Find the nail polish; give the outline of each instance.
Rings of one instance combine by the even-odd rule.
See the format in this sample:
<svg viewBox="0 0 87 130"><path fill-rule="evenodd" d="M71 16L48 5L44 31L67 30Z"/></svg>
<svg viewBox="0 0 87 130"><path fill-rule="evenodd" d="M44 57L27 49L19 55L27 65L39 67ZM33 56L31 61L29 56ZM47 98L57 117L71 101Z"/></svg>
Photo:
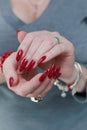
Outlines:
<svg viewBox="0 0 87 130"><path fill-rule="evenodd" d="M51 67L51 71L54 71L55 69L55 65L54 63Z"/></svg>
<svg viewBox="0 0 87 130"><path fill-rule="evenodd" d="M61 68L59 66L54 72L53 74L53 78L56 79L56 78L60 77L61 74L60 71Z"/></svg>
<svg viewBox="0 0 87 130"><path fill-rule="evenodd" d="M56 75L57 74L53 75L53 79L56 79L60 77L61 75L61 73L59 73Z"/></svg>
<svg viewBox="0 0 87 130"><path fill-rule="evenodd" d="M31 60L31 61L26 69L29 73L33 68L36 62L33 60Z"/></svg>
<svg viewBox="0 0 87 130"><path fill-rule="evenodd" d="M55 64L53 64L48 70L48 77L50 80L53 76L53 73L55 69Z"/></svg>
<svg viewBox="0 0 87 130"><path fill-rule="evenodd" d="M43 62L46 58L46 56L44 56L40 58L37 64L39 64Z"/></svg>
<svg viewBox="0 0 87 130"><path fill-rule="evenodd" d="M45 72L40 76L39 81L42 82L44 81L47 76L48 71Z"/></svg>
<svg viewBox="0 0 87 130"><path fill-rule="evenodd" d="M23 50L21 49L20 49L17 54L16 58L17 62L20 60L23 54Z"/></svg>
<svg viewBox="0 0 87 130"><path fill-rule="evenodd" d="M48 78L51 79L53 75L53 73L50 68L48 71Z"/></svg>
<svg viewBox="0 0 87 130"><path fill-rule="evenodd" d="M28 60L24 59L21 64L19 70L20 72L24 70L28 62Z"/></svg>
<svg viewBox="0 0 87 130"><path fill-rule="evenodd" d="M12 77L9 78L9 83L10 87L12 87L14 82L14 78Z"/></svg>
<svg viewBox="0 0 87 130"><path fill-rule="evenodd" d="M68 86L67 86L69 91L72 91L71 87L70 89L71 85L72 84L68 84Z"/></svg>
<svg viewBox="0 0 87 130"><path fill-rule="evenodd" d="M16 30L16 35L18 35L18 33L22 30Z"/></svg>

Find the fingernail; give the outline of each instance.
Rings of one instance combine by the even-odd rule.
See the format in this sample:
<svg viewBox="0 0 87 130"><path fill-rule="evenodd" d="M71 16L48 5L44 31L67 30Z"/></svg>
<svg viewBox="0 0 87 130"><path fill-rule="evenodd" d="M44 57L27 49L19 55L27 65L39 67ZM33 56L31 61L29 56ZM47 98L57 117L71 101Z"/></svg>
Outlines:
<svg viewBox="0 0 87 130"><path fill-rule="evenodd" d="M44 56L40 58L37 64L39 64L43 62L46 58L46 56Z"/></svg>
<svg viewBox="0 0 87 130"><path fill-rule="evenodd" d="M40 76L39 81L42 82L44 81L47 76L48 71L45 72Z"/></svg>
<svg viewBox="0 0 87 130"><path fill-rule="evenodd" d="M22 30L16 30L16 35L18 35L18 33Z"/></svg>
<svg viewBox="0 0 87 130"><path fill-rule="evenodd" d="M61 68L59 67L54 71L53 75L53 79L55 79L59 77L60 77L61 74L60 71Z"/></svg>
<svg viewBox="0 0 87 130"><path fill-rule="evenodd" d="M55 69L55 64L53 64L48 70L48 77L50 80L53 76L53 73Z"/></svg>
<svg viewBox="0 0 87 130"><path fill-rule="evenodd" d="M12 87L14 82L14 78L12 77L9 78L9 83L10 87Z"/></svg>
<svg viewBox="0 0 87 130"><path fill-rule="evenodd" d="M21 64L19 70L20 72L24 70L28 62L28 60L24 59Z"/></svg>
<svg viewBox="0 0 87 130"><path fill-rule="evenodd" d="M26 69L29 73L33 68L36 62L33 60L31 60L31 61Z"/></svg>
<svg viewBox="0 0 87 130"><path fill-rule="evenodd" d="M21 49L20 49L17 54L16 58L17 62L20 60L23 54L23 50Z"/></svg>

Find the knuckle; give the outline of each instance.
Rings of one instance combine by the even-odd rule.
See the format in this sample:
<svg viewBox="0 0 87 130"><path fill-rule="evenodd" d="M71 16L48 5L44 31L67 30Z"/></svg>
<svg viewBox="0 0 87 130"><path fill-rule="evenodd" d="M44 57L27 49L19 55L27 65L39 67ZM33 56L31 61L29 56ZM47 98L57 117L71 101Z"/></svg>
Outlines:
<svg viewBox="0 0 87 130"><path fill-rule="evenodd" d="M35 39L35 41L41 41L42 39L43 38L39 35L37 35Z"/></svg>
<svg viewBox="0 0 87 130"><path fill-rule="evenodd" d="M60 52L64 52L65 50L65 45L63 44L60 48Z"/></svg>

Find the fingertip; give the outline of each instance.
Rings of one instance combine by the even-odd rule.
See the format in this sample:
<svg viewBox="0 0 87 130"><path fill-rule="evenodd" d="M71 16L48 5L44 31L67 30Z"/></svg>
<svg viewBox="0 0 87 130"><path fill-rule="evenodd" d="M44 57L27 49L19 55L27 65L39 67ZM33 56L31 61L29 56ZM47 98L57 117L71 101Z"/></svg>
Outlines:
<svg viewBox="0 0 87 130"><path fill-rule="evenodd" d="M16 35L18 35L18 33L22 30L16 30Z"/></svg>
<svg viewBox="0 0 87 130"><path fill-rule="evenodd" d="M18 76L10 76L9 79L9 85L10 87L14 87L18 84L19 80Z"/></svg>
<svg viewBox="0 0 87 130"><path fill-rule="evenodd" d="M21 43L26 35L27 33L26 32L21 30L17 30L16 33L16 34L18 37L18 41Z"/></svg>

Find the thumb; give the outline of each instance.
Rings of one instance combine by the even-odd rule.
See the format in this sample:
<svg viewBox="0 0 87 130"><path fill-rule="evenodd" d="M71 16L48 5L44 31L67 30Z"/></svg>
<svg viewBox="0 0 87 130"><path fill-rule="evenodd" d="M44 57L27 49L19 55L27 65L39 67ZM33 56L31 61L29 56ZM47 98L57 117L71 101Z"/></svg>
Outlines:
<svg viewBox="0 0 87 130"><path fill-rule="evenodd" d="M17 30L16 33L17 34L19 43L21 43L26 35L28 33L26 32L21 30Z"/></svg>

